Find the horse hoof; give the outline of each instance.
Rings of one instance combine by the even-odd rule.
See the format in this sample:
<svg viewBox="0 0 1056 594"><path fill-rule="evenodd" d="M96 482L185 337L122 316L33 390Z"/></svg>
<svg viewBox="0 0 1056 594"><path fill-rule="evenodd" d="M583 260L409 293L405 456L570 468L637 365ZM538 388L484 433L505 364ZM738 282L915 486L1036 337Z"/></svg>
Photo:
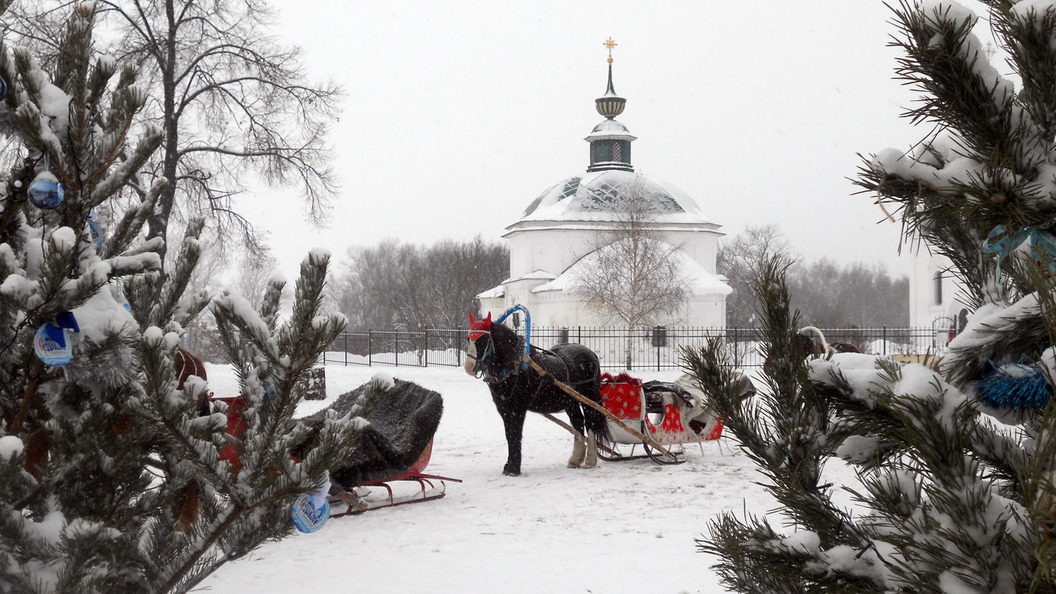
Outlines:
<svg viewBox="0 0 1056 594"><path fill-rule="evenodd" d="M569 461L567 465L568 468L578 468L582 465L579 463L573 461Z"/></svg>
<svg viewBox="0 0 1056 594"><path fill-rule="evenodd" d="M598 465L596 461L593 462L588 462L584 463L582 467L585 468L594 468Z"/></svg>
<svg viewBox="0 0 1056 594"><path fill-rule="evenodd" d="M520 475L520 471L519 470L509 469L504 469L503 474L503 475L507 476L516 477Z"/></svg>

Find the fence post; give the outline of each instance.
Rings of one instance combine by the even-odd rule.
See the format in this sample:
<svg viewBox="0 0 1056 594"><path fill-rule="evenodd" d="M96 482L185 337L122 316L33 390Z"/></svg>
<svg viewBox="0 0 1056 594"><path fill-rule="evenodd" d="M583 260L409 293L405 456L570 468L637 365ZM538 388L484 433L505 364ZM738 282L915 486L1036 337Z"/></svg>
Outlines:
<svg viewBox="0 0 1056 594"><path fill-rule="evenodd" d="M399 353L398 330L398 326L394 330L394 352L395 366L398 367L399 365Z"/></svg>
<svg viewBox="0 0 1056 594"><path fill-rule="evenodd" d="M348 334L346 331L343 335L344 341L343 339L344 347L344 365L348 367Z"/></svg>
<svg viewBox="0 0 1056 594"><path fill-rule="evenodd" d="M424 344L425 358L424 356L425 367L427 368L429 363L428 358L429 349L428 330L428 326L424 330Z"/></svg>
<svg viewBox="0 0 1056 594"><path fill-rule="evenodd" d="M372 329L368 329L368 366L372 366L372 357L373 353L372 342L372 336L373 332Z"/></svg>
<svg viewBox="0 0 1056 594"><path fill-rule="evenodd" d="M732 328L732 335L733 346L732 350L733 354L733 362L735 368L740 368L739 355L738 328L735 324Z"/></svg>
<svg viewBox="0 0 1056 594"><path fill-rule="evenodd" d="M661 342L658 337L656 341L657 347L656 356L657 354L657 371L661 371L661 345L660 347ZM659 330L655 330L658 332L659 334Z"/></svg>
<svg viewBox="0 0 1056 594"><path fill-rule="evenodd" d="M887 336L887 327L885 324L883 327L883 332L882 337L883 335L882 351L881 355L886 356Z"/></svg>
<svg viewBox="0 0 1056 594"><path fill-rule="evenodd" d="M455 341L456 347L456 361L458 364L458 366L462 366L461 355L461 350L458 346L458 337L462 336L462 330L460 327L458 330L458 336Z"/></svg>

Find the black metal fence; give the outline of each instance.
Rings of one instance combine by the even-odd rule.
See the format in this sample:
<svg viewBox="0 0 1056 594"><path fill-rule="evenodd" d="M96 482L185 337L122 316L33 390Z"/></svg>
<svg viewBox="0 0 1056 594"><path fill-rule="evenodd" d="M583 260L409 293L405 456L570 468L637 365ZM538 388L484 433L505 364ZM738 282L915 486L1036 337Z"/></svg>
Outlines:
<svg viewBox="0 0 1056 594"><path fill-rule="evenodd" d="M585 345L597 353L604 369L670 369L679 367L682 347L698 348L714 337L722 337L730 350L734 365L739 368L759 367L763 364L757 329L744 327L712 328L689 328L665 327L628 329L575 327L570 328L532 327L531 344L541 348L550 348L558 344L572 342ZM330 346L324 356L325 363L346 365L431 366L460 366L464 363L467 329L428 329L423 331L381 330L342 333ZM883 328L839 328L822 330L828 343L845 342L855 344L862 352L883 355L942 355L949 338L946 330L937 331L930 328Z"/></svg>

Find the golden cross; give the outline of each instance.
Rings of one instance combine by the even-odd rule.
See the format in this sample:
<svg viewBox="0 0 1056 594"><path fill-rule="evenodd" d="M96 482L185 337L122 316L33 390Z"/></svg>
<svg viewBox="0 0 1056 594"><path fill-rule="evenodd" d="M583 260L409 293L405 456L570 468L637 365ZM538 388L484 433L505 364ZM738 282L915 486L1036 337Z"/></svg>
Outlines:
<svg viewBox="0 0 1056 594"><path fill-rule="evenodd" d="M617 43L610 37L602 44L608 48L608 62L610 65L613 61L612 54L612 49L617 46Z"/></svg>

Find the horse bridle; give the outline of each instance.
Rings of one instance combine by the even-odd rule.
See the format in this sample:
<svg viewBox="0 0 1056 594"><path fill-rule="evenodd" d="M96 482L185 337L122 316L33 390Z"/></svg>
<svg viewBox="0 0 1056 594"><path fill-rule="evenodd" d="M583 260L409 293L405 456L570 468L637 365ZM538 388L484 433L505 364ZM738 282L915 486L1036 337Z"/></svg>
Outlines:
<svg viewBox="0 0 1056 594"><path fill-rule="evenodd" d="M495 354L494 343L490 331L484 330L472 330L469 334L470 341L474 343L485 335L488 335L488 342L483 355L476 356L466 353L466 357L475 361L475 369L474 376L490 384L498 384L504 382L512 376L517 375L518 367L511 373L506 368L501 368L501 375L489 375L485 370L485 362Z"/></svg>
<svg viewBox="0 0 1056 594"><path fill-rule="evenodd" d="M489 381L485 374L484 367L485 361L494 354L494 342L490 335L490 331L482 330L472 330L469 334L469 340L476 346L477 340L488 334L488 341L487 346L483 354L475 356L467 352L466 357L475 361L474 367L475 369L475 377Z"/></svg>

